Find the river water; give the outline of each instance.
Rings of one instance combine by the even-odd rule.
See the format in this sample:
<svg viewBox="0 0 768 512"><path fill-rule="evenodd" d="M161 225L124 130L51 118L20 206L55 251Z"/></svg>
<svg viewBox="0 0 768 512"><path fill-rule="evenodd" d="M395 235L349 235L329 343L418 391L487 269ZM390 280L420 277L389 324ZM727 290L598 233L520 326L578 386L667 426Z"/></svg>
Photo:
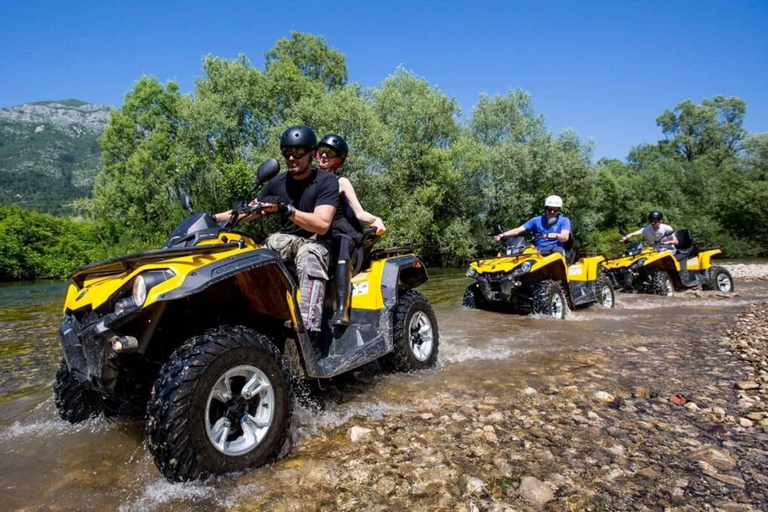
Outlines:
<svg viewBox="0 0 768 512"><path fill-rule="evenodd" d="M168 484L158 473L144 444L141 421L94 419L75 427L58 419L51 395L51 384L61 356L57 333L66 282L1 285L0 289L0 511L68 511L241 510L255 493L288 491L295 483L270 478L281 466L300 467L292 455L271 467L243 475L187 484ZM384 374L373 367L338 380L316 395L314 402L297 408L292 435L295 451L302 447L316 459L332 459L336 445L347 442L343 435L329 436L328 432L345 432L344 426L358 416L373 421L403 411L427 410L433 398L448 390L479 388L488 396L536 384L548 378L570 354L587 354L620 338L657 335L662 325L667 336L703 337L721 329L749 303L768 301L768 282L736 282L736 294L685 292L670 298L620 294L615 309L604 309L597 306L572 312L566 321L465 309L459 305L463 290L470 282L462 270L440 269L431 271L431 280L421 289L434 304L439 324L441 345L437 369L413 374ZM304 484L306 493L311 492L311 484Z"/></svg>

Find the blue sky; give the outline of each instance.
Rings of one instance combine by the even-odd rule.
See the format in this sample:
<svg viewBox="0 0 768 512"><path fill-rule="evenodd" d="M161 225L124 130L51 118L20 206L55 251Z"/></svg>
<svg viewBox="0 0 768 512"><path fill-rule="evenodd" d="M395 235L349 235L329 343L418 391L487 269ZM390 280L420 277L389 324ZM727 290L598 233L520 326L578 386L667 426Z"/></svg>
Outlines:
<svg viewBox="0 0 768 512"><path fill-rule="evenodd" d="M697 102L717 94L740 96L747 101L746 128L752 133L768 131L768 1L711 2L707 1L504 2L404 1L351 2L253 1L60 2L0 0L0 107L51 99L73 98L119 106L125 94L143 73L178 81L185 92L191 92L205 54L234 58L242 52L261 67L264 52L293 30L320 34L346 55L351 81L374 87L402 64L460 102L466 119L481 93L502 94L511 88L521 88L533 94L536 110L544 115L553 132L569 127L595 143L595 157L625 158L631 146L662 138L654 118L686 98Z"/></svg>

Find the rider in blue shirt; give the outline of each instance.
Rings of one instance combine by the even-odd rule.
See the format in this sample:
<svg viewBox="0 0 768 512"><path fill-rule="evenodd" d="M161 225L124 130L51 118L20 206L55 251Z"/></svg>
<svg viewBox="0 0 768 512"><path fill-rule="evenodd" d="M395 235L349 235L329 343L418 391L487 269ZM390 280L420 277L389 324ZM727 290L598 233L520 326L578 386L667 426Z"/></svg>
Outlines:
<svg viewBox="0 0 768 512"><path fill-rule="evenodd" d="M537 235L541 235L543 238L535 240L535 246L541 253L547 253L555 251L564 253L564 244L568 241L571 229L570 220L559 213L562 208L562 198L556 195L546 197L545 204L545 214L532 218L522 225L494 237L497 242L506 237L512 237L517 236L527 231Z"/></svg>

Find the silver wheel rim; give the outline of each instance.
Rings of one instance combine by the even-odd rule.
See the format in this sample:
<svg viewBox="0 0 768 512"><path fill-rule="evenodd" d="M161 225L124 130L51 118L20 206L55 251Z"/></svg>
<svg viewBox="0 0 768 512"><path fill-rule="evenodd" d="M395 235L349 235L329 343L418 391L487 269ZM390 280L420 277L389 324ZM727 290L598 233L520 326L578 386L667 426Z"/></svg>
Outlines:
<svg viewBox="0 0 768 512"><path fill-rule="evenodd" d="M613 305L614 299L612 291L610 287L606 285L602 287L600 300L602 305L605 307L612 307Z"/></svg>
<svg viewBox="0 0 768 512"><path fill-rule="evenodd" d="M428 316L423 311L418 311L411 317L408 328L408 339L412 354L418 361L423 362L427 361L432 354L434 337L431 322Z"/></svg>
<svg viewBox="0 0 768 512"><path fill-rule="evenodd" d="M564 303L562 297L557 293L552 296L550 301L551 311L551 315L556 318L562 318L564 311Z"/></svg>
<svg viewBox="0 0 768 512"><path fill-rule="evenodd" d="M664 288L666 296L672 296L674 293L674 288L670 280L666 279L664 284Z"/></svg>
<svg viewBox="0 0 768 512"><path fill-rule="evenodd" d="M725 273L719 273L716 278L716 282L718 290L722 292L730 292L732 284L730 279Z"/></svg>
<svg viewBox="0 0 768 512"><path fill-rule="evenodd" d="M210 442L221 453L232 456L245 454L260 444L269 430L274 416L275 395L270 380L264 372L254 366L240 365L228 370L219 377L208 396L205 413L206 431Z"/></svg>

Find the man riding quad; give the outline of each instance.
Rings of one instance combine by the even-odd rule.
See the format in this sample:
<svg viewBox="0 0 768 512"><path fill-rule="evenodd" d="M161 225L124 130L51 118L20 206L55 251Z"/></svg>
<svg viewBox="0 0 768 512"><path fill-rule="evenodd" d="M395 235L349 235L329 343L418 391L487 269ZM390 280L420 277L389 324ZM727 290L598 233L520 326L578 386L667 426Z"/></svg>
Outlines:
<svg viewBox="0 0 768 512"><path fill-rule="evenodd" d="M531 219L517 228L505 232L497 225L496 241L505 241L505 247L497 257L477 260L470 263L468 275L476 281L466 289L462 302L464 306L474 308L511 309L561 318L565 317L568 305L575 307L597 302L607 307L614 307L614 293L602 266L603 256L586 256L577 259L576 251L570 248L571 226L568 218L560 214L562 199L558 196L548 196L545 201L545 214ZM519 235L528 230L534 234L532 244Z"/></svg>
<svg viewBox="0 0 768 512"><path fill-rule="evenodd" d="M60 329L64 358L54 381L55 404L60 416L73 424L99 414L144 414L149 451L159 469L172 482L255 468L270 463L286 450L294 402L294 378L328 379L380 359L388 369L413 370L430 367L436 363L439 341L436 317L427 299L414 289L428 280L423 263L407 248L373 250L372 232L366 232L355 259L348 327L332 330L329 319L337 307L323 290L334 269L328 265L328 233L338 209L338 182L333 176L310 166L316 138L307 127L291 127L280 140L289 171L279 176L279 164L274 158L259 165L255 187L230 211L215 215L194 211L187 196L182 202L191 213L177 227L163 247L88 265L75 271L65 299L64 320ZM280 231L262 247L236 229L238 222L259 217L268 211L281 213ZM252 194L266 183L256 201L249 201Z"/></svg>
<svg viewBox="0 0 768 512"><path fill-rule="evenodd" d="M674 230L671 226L662 223L663 215L662 211L651 211L648 216L648 220L649 224L637 231L624 235L620 240L623 244L633 237L641 235L645 236L650 245L660 245L662 249L670 251L674 254L676 250L675 246L679 243Z"/></svg>
<svg viewBox="0 0 768 512"><path fill-rule="evenodd" d="M269 236L263 245L276 252L283 260L295 263L301 293L300 310L314 347L319 351L321 323L330 256L330 236L327 236L333 222L343 218L343 213L339 208L339 192L337 182L333 175L312 166L318 139L313 130L306 126L292 126L281 135L280 148L288 168L286 172L269 181L258 196L262 214L280 212L280 231ZM223 212L215 215L217 221L226 221L231 216L231 212ZM256 218L252 216L244 220Z"/></svg>
<svg viewBox="0 0 768 512"><path fill-rule="evenodd" d="M564 254L564 244L569 240L571 228L570 218L559 214L563 204L562 197L555 195L550 195L545 200L545 211L544 215L531 218L524 224L511 230L495 235L494 239L498 242L507 237L515 237L525 232L530 232L536 236L534 240L535 246L541 253L558 252Z"/></svg>
<svg viewBox="0 0 768 512"><path fill-rule="evenodd" d="M701 252L694 243L691 231L687 229L675 231L669 226L662 223L663 215L661 211L651 211L648 217L649 224L637 231L625 235L619 240L630 245L621 257L608 260L605 264L614 288L629 292L641 292L659 295L673 295L677 290L694 288L700 286L705 290L711 289L726 292L733 291L733 280L729 272L723 267L711 265L711 258L722 252L719 248ZM639 242L629 243L631 238L643 234L648 243Z"/></svg>

